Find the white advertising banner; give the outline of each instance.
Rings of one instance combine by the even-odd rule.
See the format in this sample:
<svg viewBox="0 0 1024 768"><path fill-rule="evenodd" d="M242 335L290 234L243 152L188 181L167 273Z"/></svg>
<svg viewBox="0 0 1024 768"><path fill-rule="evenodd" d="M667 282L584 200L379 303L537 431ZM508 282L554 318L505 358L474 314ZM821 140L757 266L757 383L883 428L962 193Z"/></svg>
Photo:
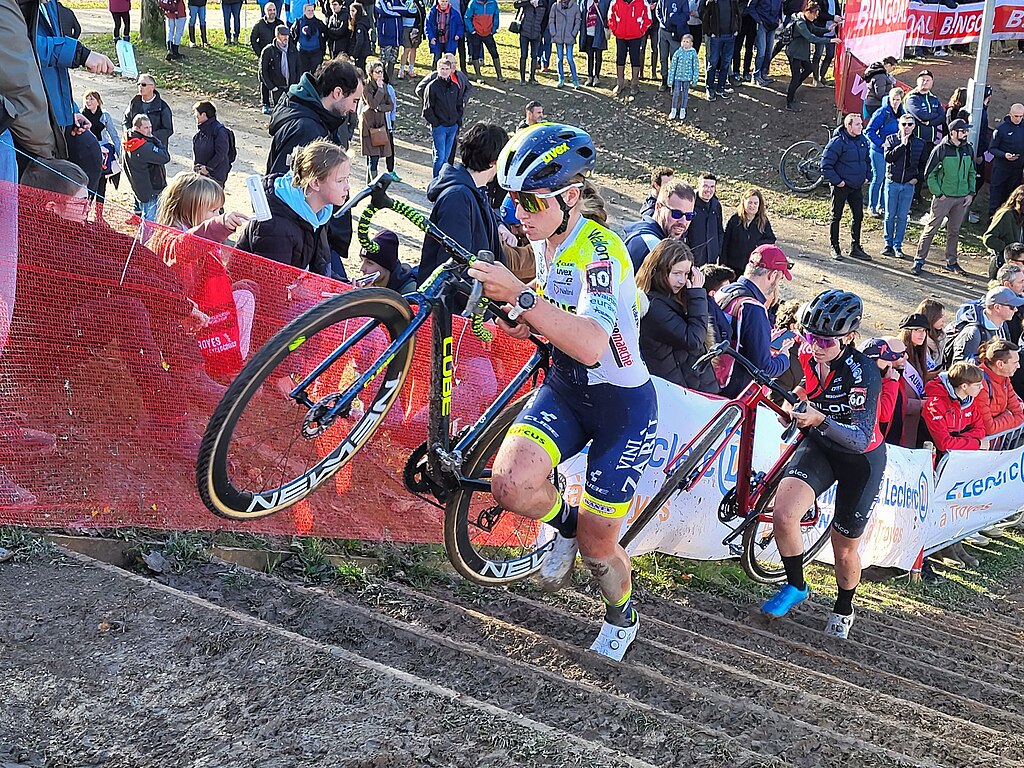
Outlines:
<svg viewBox="0 0 1024 768"><path fill-rule="evenodd" d="M1024 506L1024 448L1005 451L951 451L937 483L929 517L930 525L923 545L926 550L976 531L1011 516Z"/></svg>
<svg viewBox="0 0 1024 768"><path fill-rule="evenodd" d="M886 471L870 524L860 546L865 565L893 566L910 569L920 551L932 496L931 452L890 448ZM698 560L719 560L736 556L722 542L732 529L718 520L717 511L721 499L737 482L738 434L690 493L677 493L631 545L630 554L637 555L655 551ZM665 466L715 414L725 401L693 392L656 378L655 382L659 400L659 428L650 463L641 478L624 527L634 519L665 480ZM773 413L764 408L758 413L753 462L754 471L768 471L780 453L782 427ZM586 458L585 452L559 465L566 482L566 497L570 504L578 504L583 487ZM822 513L817 525L822 532L832 524L835 492L834 486L819 499ZM831 549L827 546L818 558L831 562Z"/></svg>

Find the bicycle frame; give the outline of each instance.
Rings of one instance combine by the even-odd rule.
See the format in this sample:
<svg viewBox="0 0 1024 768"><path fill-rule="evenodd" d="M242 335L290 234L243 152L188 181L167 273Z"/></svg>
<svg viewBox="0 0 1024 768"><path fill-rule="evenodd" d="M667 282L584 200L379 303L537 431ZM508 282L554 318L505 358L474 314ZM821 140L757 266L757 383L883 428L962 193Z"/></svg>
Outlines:
<svg viewBox="0 0 1024 768"><path fill-rule="evenodd" d="M383 173L372 184L353 198L341 212L347 210L369 196L372 200L359 222L360 240L367 236L370 218L380 209L394 209L443 246L450 255L449 259L438 267L419 290L402 296L417 310L410 323L366 371L342 393L321 418L321 422L328 422L348 413L355 398L385 368L396 353L413 339L428 319L433 318L431 338L431 374L429 390L427 454L428 468L434 478L450 478L453 484L486 489L489 484L461 477L462 457L487 426L512 400L521 388L549 365L549 346L531 335L530 340L537 347L532 356L469 430L452 446L451 423L451 406L454 383L454 367L451 302L456 295L473 295L472 289L462 279L461 273L476 257L414 209L391 200L385 193L391 177ZM309 399L306 391L320 376L378 326L374 321L366 323L315 367L288 395L309 409L317 405Z"/></svg>
<svg viewBox="0 0 1024 768"><path fill-rule="evenodd" d="M737 411L739 417L734 426L727 431L713 451L706 456L685 486L680 486L675 492L690 492L712 467L739 431L740 439L737 460L737 481L734 489L736 508L744 521L722 541L727 546L758 518L750 514L764 488L786 466L802 437L802 433L794 428L783 434L783 441L786 447L768 472L753 475L751 467L758 406L763 404L779 416L789 418L784 409L768 397L768 391L774 391L792 403L796 402L795 396L768 380L761 380L760 374L756 376L735 399L725 402L699 432L673 457L667 462L664 471L666 477L670 476L680 462L691 453L721 416L732 410ZM658 512L645 508L621 538L619 544L626 548ZM704 358L710 359L724 353L730 354L745 368L752 372L756 371L752 364L723 342L711 350Z"/></svg>

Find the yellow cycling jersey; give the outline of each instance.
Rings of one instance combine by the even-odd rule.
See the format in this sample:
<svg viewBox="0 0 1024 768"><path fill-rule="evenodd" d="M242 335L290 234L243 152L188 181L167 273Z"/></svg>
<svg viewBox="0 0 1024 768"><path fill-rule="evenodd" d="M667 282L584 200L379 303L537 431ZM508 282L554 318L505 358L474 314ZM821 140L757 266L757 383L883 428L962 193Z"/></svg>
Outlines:
<svg viewBox="0 0 1024 768"><path fill-rule="evenodd" d="M555 373L571 383L579 385L608 384L630 388L644 385L651 377L639 351L640 305L632 264L624 245L616 234L592 220L581 217L563 243L559 245L549 265L545 256L543 242L533 243L537 266L537 293L544 299L569 312L595 319L609 333L609 344L597 364L589 368L562 353L554 354Z"/></svg>

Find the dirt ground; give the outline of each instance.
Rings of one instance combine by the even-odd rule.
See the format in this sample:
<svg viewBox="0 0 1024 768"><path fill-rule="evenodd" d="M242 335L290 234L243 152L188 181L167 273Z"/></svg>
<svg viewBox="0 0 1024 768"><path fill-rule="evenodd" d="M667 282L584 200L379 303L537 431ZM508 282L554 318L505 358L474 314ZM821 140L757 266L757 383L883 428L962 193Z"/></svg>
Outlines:
<svg viewBox="0 0 1024 768"><path fill-rule="evenodd" d="M144 576L69 554L50 554L0 568L0 680L0 764L5 768L267 765L371 767L400 766L706 766L1011 767L1024 758L1020 602L1024 573L1011 574L1002 597L973 600L956 612L916 611L862 603L851 642L830 641L820 633L829 605L818 596L786 619L766 624L745 599L694 590L675 600L643 594L641 636L622 666L584 650L597 627L598 602L583 589L552 597L516 590L492 590L440 578L415 587L382 577L353 580L348 587L313 586L220 563L196 564Z"/></svg>

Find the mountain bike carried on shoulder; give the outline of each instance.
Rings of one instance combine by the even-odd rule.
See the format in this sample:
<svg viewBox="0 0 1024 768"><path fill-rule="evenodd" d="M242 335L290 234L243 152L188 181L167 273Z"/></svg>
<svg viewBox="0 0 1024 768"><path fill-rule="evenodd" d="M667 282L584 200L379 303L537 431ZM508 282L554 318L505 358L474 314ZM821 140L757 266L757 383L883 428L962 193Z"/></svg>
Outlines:
<svg viewBox="0 0 1024 768"><path fill-rule="evenodd" d="M482 295L482 286L466 278L466 270L475 259L494 260L490 252L470 253L412 207L388 197L389 176L383 174L347 204L348 209L369 197L357 229L360 242L369 252L377 247L369 237L370 221L379 210L395 211L442 245L450 257L414 292L405 296L381 287L351 290L317 304L278 331L244 366L214 411L203 438L196 469L197 488L204 503L215 514L231 520L253 520L271 515L306 499L338 473L385 423L408 375L418 332L431 320L431 367L426 441L410 453L402 475L407 490L422 497L428 494L444 507L444 543L449 559L460 574L481 585L504 585L529 576L538 570L554 538L552 528L503 509L490 493L491 468L501 442L531 393L550 365L550 345L532 336L533 354L472 426L453 435L451 409L454 381L451 307L463 296L472 332L486 342L492 334L485 324L486 313L504 314ZM747 400L731 401L669 466L666 481L626 532L622 542L629 543L677 491L692 488L740 427L749 420L751 427L741 433L741 455L751 456L753 411L760 399L752 390ZM752 499L766 499L731 537L750 541L752 552L770 552L770 476L743 485L729 509L745 509ZM733 351L718 346L705 358L731 353L757 380L796 402ZM770 560L745 566L755 579L778 580ZM565 484L555 468L552 479L556 486Z"/></svg>

